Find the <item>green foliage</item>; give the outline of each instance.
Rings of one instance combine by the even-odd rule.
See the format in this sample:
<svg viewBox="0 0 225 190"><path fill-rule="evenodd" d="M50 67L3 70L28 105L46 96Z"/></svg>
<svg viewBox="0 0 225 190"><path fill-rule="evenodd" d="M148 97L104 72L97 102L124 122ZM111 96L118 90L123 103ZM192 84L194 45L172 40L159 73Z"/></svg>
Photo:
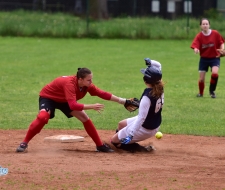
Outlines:
<svg viewBox="0 0 225 190"><path fill-rule="evenodd" d="M206 18L211 19L222 21L224 20L222 19L224 19L222 15L217 9L212 8L208 10L206 10L205 9L204 14Z"/></svg>
<svg viewBox="0 0 225 190"><path fill-rule="evenodd" d="M21 11L9 12L0 12L0 34L3 36L15 36L38 37L58 37L63 38L80 37L81 35L85 35L86 25L85 27L85 22L80 20L80 18L71 16L71 15L59 13L52 15L48 13L34 12L28 12L20 10Z"/></svg>
<svg viewBox="0 0 225 190"><path fill-rule="evenodd" d="M21 11L5 12L0 12L0 36L9 36L32 37L68 38L74 38L117 39L192 39L200 29L198 19L190 18L189 23L191 24L187 24L187 18L182 18L174 20L164 20L164 19L155 17L135 18L128 17L116 18L103 21L97 21L91 20L87 23L87 19L77 17L69 14L55 13L31 12L20 10ZM212 28L218 30L224 37L225 35L224 20L218 19L219 15L213 10L208 10L206 13L210 18Z"/></svg>
<svg viewBox="0 0 225 190"><path fill-rule="evenodd" d="M225 89L223 87L225 80L225 68L223 65L223 57L221 60L220 76L216 92L218 97L215 99L210 98L208 91L210 73L207 73L205 93L204 98L195 98L198 91L197 81L198 79L198 67L199 55L195 55L190 48L191 40L181 40L177 41L169 40L114 40L78 39L25 38L1 37L0 52L1 52L0 73L0 105L1 109L0 116L0 129L26 129L32 120L36 117L38 110L38 94L42 87L56 77L63 75L71 75L76 73L78 67L88 67L94 72L94 82L97 86L118 96L127 98L134 97L139 98L145 86L142 79L142 75L139 70L145 67L144 58L148 57L160 61L162 65L163 79L166 83L165 88L165 104L163 110L163 121L161 127L162 133L181 134L225 136L225 130L223 130L224 120ZM79 103L103 103L105 107L104 111L100 114L93 110L88 110L87 113L98 129L106 129L115 130L119 121L128 117L136 116L137 112L133 113L127 112L122 105L113 102L105 101L97 97L92 97L88 95ZM68 119L57 109L55 118L49 121L44 129L83 129L83 125L76 119Z"/></svg>

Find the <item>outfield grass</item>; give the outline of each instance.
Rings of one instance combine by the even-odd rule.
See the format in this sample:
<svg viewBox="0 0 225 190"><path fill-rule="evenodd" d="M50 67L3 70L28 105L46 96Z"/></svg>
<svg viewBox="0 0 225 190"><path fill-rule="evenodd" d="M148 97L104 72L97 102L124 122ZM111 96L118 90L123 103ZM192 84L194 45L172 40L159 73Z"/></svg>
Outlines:
<svg viewBox="0 0 225 190"><path fill-rule="evenodd" d="M161 126L162 133L181 134L186 134L214 136L225 136L224 123L224 118L225 90L223 86L225 78L225 60L221 60L220 76L217 91L217 99L209 98L208 91L210 73L207 73L205 94L204 98L195 98L198 91L197 83L198 75L198 65L199 55L194 55L193 51L189 48L191 40L178 41L166 40L162 41L158 40L123 40L59 39L19 38L1 37L0 52L1 52L0 73L0 105L1 109L0 116L0 129L26 129L31 121L35 118L38 111L38 95L41 88L47 83L56 77L62 75L71 75L76 73L78 67L88 67L94 72L94 83L99 87L116 95L127 98L135 96L139 98L145 86L142 80L142 75L138 70L145 67L143 58L148 57L160 61L162 65L163 79L166 83L165 88L165 104L163 110L163 122ZM91 97L88 95L80 102L85 103L105 103L105 109L103 113L99 115L96 111L90 110L86 111L97 127L99 129L116 129L118 121L128 117L134 116L138 113L129 113L119 104L102 100L96 97ZM82 125L77 119L68 119L58 110L54 119L49 121L45 128L52 129L83 129Z"/></svg>

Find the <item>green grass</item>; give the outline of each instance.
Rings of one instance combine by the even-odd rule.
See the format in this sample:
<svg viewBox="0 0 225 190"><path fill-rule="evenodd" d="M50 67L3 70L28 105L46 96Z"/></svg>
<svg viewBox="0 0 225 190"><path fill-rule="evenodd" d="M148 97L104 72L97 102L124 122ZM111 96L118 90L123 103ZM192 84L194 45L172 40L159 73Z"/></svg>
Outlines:
<svg viewBox="0 0 225 190"><path fill-rule="evenodd" d="M192 41L188 40L175 41L171 40L111 40L81 39L17 38L6 37L1 39L0 50L1 54L0 71L0 129L26 129L32 120L35 118L38 111L38 98L39 92L44 85L60 75L71 75L76 73L78 67L88 67L94 72L94 82L97 86L118 96L127 98L135 96L139 98L145 86L142 80L142 74L138 71L145 66L143 58L148 57L160 61L162 65L163 79L166 83L165 88L165 104L163 110L163 121L161 127L162 133L199 135L214 136L225 136L224 123L224 118L225 90L223 86L225 78L225 69L224 64L225 60L221 59L221 63L220 76L217 88L217 99L209 98L208 91L210 73L207 73L205 94L204 98L195 98L198 91L197 83L198 77L198 65L199 55L195 55L189 47ZM111 102L105 101L97 97L91 97L88 94L80 103L105 103L105 109L103 113L99 114L93 110L87 110L88 114L98 129L116 129L118 121L125 118L134 116L138 113L129 113L119 104ZM67 119L60 111L56 111L56 117L45 126L45 129L83 129L82 124L76 119Z"/></svg>

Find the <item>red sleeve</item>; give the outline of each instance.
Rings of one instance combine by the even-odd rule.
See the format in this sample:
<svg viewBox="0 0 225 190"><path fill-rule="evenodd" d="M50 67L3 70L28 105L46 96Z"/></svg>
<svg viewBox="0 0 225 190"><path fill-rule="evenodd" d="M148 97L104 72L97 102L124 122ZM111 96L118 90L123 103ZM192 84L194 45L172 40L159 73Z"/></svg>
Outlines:
<svg viewBox="0 0 225 190"><path fill-rule="evenodd" d="M223 37L218 33L219 37L220 45L222 45L225 41Z"/></svg>
<svg viewBox="0 0 225 190"><path fill-rule="evenodd" d="M191 48L194 49L195 48L200 49L199 35L200 34L197 34L194 39L191 45Z"/></svg>
<svg viewBox="0 0 225 190"><path fill-rule="evenodd" d="M77 103L75 100L68 100L68 103L71 110L73 110L82 111L84 107L84 105L82 104Z"/></svg>
<svg viewBox="0 0 225 190"><path fill-rule="evenodd" d="M108 92L102 90L98 88L93 84L91 84L91 85L88 89L89 94L92 96L97 96L105 100L110 100L112 96L112 94Z"/></svg>

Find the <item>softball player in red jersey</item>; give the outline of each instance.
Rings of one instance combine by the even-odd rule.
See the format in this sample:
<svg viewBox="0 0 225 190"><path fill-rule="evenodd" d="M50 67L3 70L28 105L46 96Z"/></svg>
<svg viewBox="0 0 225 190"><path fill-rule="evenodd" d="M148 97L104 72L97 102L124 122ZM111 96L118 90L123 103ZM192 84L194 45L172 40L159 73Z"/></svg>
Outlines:
<svg viewBox="0 0 225 190"><path fill-rule="evenodd" d="M199 70L199 79L198 84L199 88L199 92L196 97L203 97L205 85L205 75L208 70L209 66L211 69L211 76L209 89L209 93L212 98L216 98L216 96L215 92L218 80L218 73L220 65L220 62L219 53L216 49L224 49L224 40L222 36L220 35L218 31L210 29L210 23L208 19L204 18L200 21L201 32L197 34L193 41L191 45L191 48L195 51L193 52L197 54L200 53Z"/></svg>
<svg viewBox="0 0 225 190"><path fill-rule="evenodd" d="M118 97L108 92L106 92L96 87L92 82L93 75L91 71L87 68L79 68L76 76L65 76L59 77L55 79L50 83L43 87L44 88L40 91L39 104L39 112L36 118L30 125L26 135L22 142L16 150L18 152L25 152L27 149L29 141L37 134L41 131L45 124L47 124L50 119L54 118L55 113L55 109L61 110L68 118L75 117L82 122L85 129L89 136L92 138L96 145L97 151L104 152L114 152L107 144L103 144L94 125L84 110L92 109L99 112L103 110L104 106L105 105L97 103L93 104L83 104L76 102L81 99L88 93L92 96L97 96L105 100L113 101L122 104L126 103L126 99Z"/></svg>
<svg viewBox="0 0 225 190"><path fill-rule="evenodd" d="M145 83L146 87L141 97L138 115L134 117L128 118L119 122L117 132L111 139L111 143L117 148L132 152L139 151L152 151L152 146L143 147L136 142L142 141L151 137L154 136L159 129L162 120L161 115L162 109L164 102L164 90L163 88L164 84L161 79L162 78L161 67L161 63L152 60L153 64L145 69L140 70L144 75L143 79Z"/></svg>

